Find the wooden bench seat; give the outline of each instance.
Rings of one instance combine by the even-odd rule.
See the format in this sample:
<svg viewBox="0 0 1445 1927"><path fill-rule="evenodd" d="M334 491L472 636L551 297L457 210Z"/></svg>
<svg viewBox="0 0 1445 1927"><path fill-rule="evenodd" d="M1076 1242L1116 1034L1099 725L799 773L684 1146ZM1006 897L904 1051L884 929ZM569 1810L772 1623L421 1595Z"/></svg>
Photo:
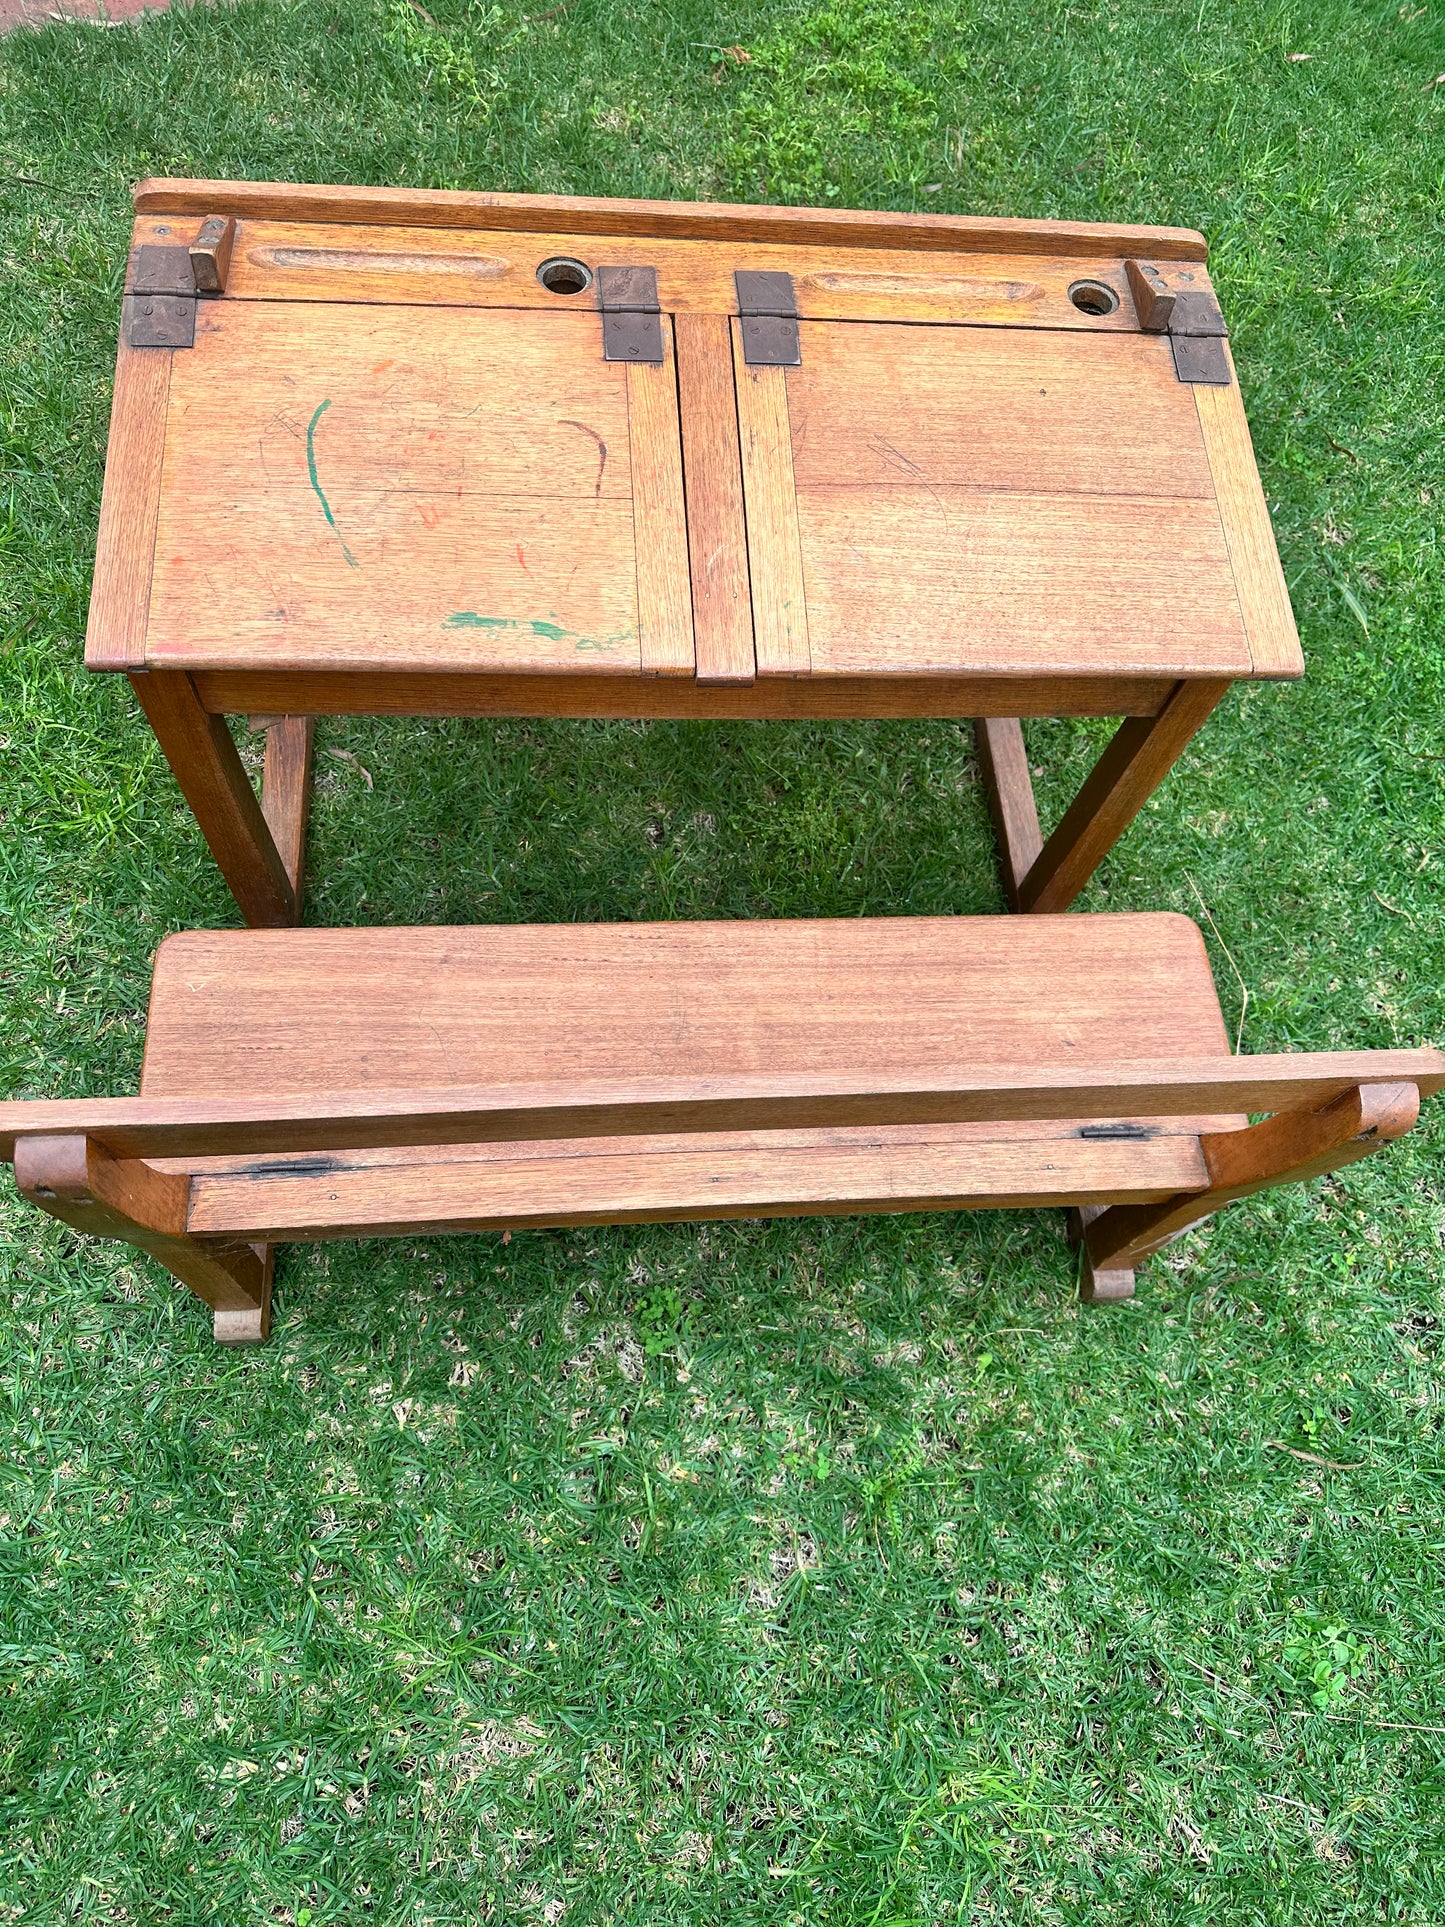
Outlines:
<svg viewBox="0 0 1445 1927"><path fill-rule="evenodd" d="M1230 1196L1330 1167L1409 1127L1421 1093L1445 1084L1445 1056L1425 1050L1233 1060L1203 942L1188 918L1160 915L201 932L170 937L157 953L140 1098L0 1105L0 1144L28 1197L79 1228L122 1236L150 1251L215 1307L217 1336L239 1341L266 1334L271 1244L289 1239L740 1216L1038 1205L1072 1206L1085 1248L1085 1296L1127 1296L1137 1261ZM1267 1125L1247 1127L1250 1111L1279 1112Z"/></svg>
<svg viewBox="0 0 1445 1927"><path fill-rule="evenodd" d="M1210 970L1195 926L1180 918L1103 917L1079 922L1066 976L1059 973L1056 927L978 919L792 922L185 934L168 940L157 959L142 1094L288 1093L599 1077L946 1066L955 1063L1053 1061L1071 1048L1092 1059L1112 1058L1132 1030L1152 1052L1196 1056L1228 1050ZM1204 1183L1198 1129L1229 1127L1241 1118L1133 1123L1121 1139L1107 1122L968 1124L519 1143L275 1158L222 1160L196 1171L193 1228L287 1239L428 1225L446 1230L992 1203L1059 1204L1128 1196L1144 1201Z"/></svg>

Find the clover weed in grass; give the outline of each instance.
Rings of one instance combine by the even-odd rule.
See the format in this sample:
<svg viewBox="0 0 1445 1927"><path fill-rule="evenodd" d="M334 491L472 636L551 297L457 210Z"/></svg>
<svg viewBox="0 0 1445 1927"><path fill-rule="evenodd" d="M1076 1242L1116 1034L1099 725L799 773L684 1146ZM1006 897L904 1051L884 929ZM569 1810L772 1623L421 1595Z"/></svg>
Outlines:
<svg viewBox="0 0 1445 1927"><path fill-rule="evenodd" d="M1301 1614L1294 1619L1283 1647L1283 1659L1296 1684L1318 1709L1329 1709L1343 1698L1346 1688L1365 1671L1366 1653L1357 1634L1342 1624L1321 1623L1317 1615Z"/></svg>
<svg viewBox="0 0 1445 1927"><path fill-rule="evenodd" d="M273 1344L251 1355L215 1351L200 1314L145 1261L4 1204L0 1536L0 1909L17 1922L477 1922L1437 1922L1445 1913L1440 1331L1445 1132L1437 1106L1397 1150L1304 1190L1250 1200L1153 1263L1135 1305L1082 1315L1055 1213L696 1226L307 1248L283 1253ZM1310 668L1303 686L1236 691L1088 891L1088 907L1201 909L1230 1023L1250 1050L1417 1042L1445 1036L1441 506L1445 34L1438 5L1070 4L539 5L243 3L112 30L59 26L4 42L0 118L0 391L6 503L0 550L0 1033L7 1093L133 1090L151 953L166 931L236 918L125 688L79 668L131 179L160 171L1175 221L1207 230ZM961 912L998 907L968 731L943 723L788 726L352 721L323 724L309 916L316 923ZM1044 814L1059 810L1106 732L1101 724L1029 724Z"/></svg>

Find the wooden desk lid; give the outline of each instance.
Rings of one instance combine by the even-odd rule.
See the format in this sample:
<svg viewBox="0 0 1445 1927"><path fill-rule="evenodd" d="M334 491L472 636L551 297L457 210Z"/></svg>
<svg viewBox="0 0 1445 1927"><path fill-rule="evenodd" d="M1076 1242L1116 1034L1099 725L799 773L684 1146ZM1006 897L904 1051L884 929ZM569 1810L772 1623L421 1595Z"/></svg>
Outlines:
<svg viewBox="0 0 1445 1927"><path fill-rule="evenodd" d="M146 182L139 188L86 660L92 668L362 670L685 676L738 684L769 676L945 675L1242 677L1299 675L1303 665L1200 237L1176 229L207 182Z"/></svg>

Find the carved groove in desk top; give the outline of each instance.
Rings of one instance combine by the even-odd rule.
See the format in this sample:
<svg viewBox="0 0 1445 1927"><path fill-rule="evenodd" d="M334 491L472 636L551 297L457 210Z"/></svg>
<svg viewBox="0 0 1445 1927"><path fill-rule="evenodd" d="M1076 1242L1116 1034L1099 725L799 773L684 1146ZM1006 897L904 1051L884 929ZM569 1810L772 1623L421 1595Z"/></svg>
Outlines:
<svg viewBox="0 0 1445 1927"><path fill-rule="evenodd" d="M496 307L556 312L594 309L595 292L559 296L538 282L537 268L555 255L580 259L592 268L640 253L656 271L663 312L724 314L737 311L734 272L738 267L788 272L802 317L985 325L1095 333L1137 332L1138 326L1121 259L1115 255L1014 255L983 251L929 256L898 248L860 254L852 248L685 240L605 239L565 230L524 236L250 222L241 227L227 284L226 299ZM1104 316L1081 312L1069 299L1069 288L1084 278L1114 287L1120 305ZM143 220L136 225L135 245L164 245L175 236L173 224Z"/></svg>

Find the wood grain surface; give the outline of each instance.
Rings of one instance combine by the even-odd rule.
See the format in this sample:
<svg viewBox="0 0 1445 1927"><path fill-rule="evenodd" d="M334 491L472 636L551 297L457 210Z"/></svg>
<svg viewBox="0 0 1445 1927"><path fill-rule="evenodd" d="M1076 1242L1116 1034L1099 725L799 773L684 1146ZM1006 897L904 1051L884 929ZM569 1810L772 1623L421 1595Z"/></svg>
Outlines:
<svg viewBox="0 0 1445 1927"><path fill-rule="evenodd" d="M1427 1094L1445 1085L1445 1053L1409 1050L1231 1058L1199 930L1182 916L1121 914L1084 919L944 918L794 923L193 932L168 939L157 956L141 1097L0 1105L0 1154L11 1155L16 1137L86 1133L114 1158L285 1157L288 1153L699 1133L868 1129L1068 1119L1083 1142L1146 1142L1154 1118L1189 1117L1206 1133L1237 1127L1239 1114L1324 1105L1360 1083L1409 1082ZM1000 1142L1040 1142L1028 1133L993 1132Z"/></svg>
<svg viewBox="0 0 1445 1927"><path fill-rule="evenodd" d="M1008 329L930 328L872 323L845 326L814 322L801 325L802 365L787 372L798 489L898 484L1064 496L1210 501L1215 493L1191 387L1178 381L1166 341L1137 332L1100 338L1050 332L1022 335Z"/></svg>
<svg viewBox="0 0 1445 1927"><path fill-rule="evenodd" d="M304 892L306 834L311 796L315 725L311 716L283 716L272 719L266 733L261 798L262 812L290 882L299 915Z"/></svg>
<svg viewBox="0 0 1445 1927"><path fill-rule="evenodd" d="M147 647L151 663L369 669L442 668L637 675L641 669L627 367L602 361L597 314L519 316L447 309L316 307L222 302L202 305L196 347L175 363ZM653 489L667 450L645 426ZM657 549L649 567L665 567L667 550Z"/></svg>
<svg viewBox="0 0 1445 1927"><path fill-rule="evenodd" d="M1109 915L1059 922L989 917L356 930L186 932L167 939L156 956L142 1091L148 1098L190 1092L262 1093L646 1076L714 1077L801 1070L836 1072L1158 1055L1207 1056L1228 1050L1208 961L1195 925L1174 915Z"/></svg>
<svg viewBox="0 0 1445 1927"><path fill-rule="evenodd" d="M673 331L670 317L662 318L664 361L660 364L627 364L627 374L640 663L644 676L692 677L695 665L690 578Z"/></svg>
<svg viewBox="0 0 1445 1927"><path fill-rule="evenodd" d="M742 204L667 202L581 197L154 177L141 180L132 192L136 211L147 214L233 214L240 218L491 229L518 232L561 226L579 234L680 236L724 240L764 238L786 243L823 239L849 246L1079 252L1081 247L1116 254L1145 254L1161 260L1205 260L1208 251L1204 236L1193 230L1120 224L802 208Z"/></svg>
<svg viewBox="0 0 1445 1927"><path fill-rule="evenodd" d="M900 483L867 487L837 486L798 493L813 675L874 673L1062 676L1113 671L1121 676L1247 676L1252 668L1214 504L1103 496L1015 494Z"/></svg>
<svg viewBox="0 0 1445 1927"><path fill-rule="evenodd" d="M1207 1190L1150 1207L1117 1205L1091 1222L1085 1234L1091 1261L1100 1266L1135 1266L1169 1240L1229 1202L1281 1184L1299 1182L1338 1169L1395 1140L1412 1128L1418 1117L1421 1090L1415 1082L1372 1082L1355 1086L1317 1108L1286 1111L1248 1127L1201 1133L1200 1147L1209 1176Z"/></svg>
<svg viewBox="0 0 1445 1927"><path fill-rule="evenodd" d="M1166 342L1141 335L1102 338L804 322L802 367L788 371L788 393L813 673L974 673L1078 672L1248 675L1252 664L1192 392L1177 381Z"/></svg>
<svg viewBox="0 0 1445 1927"><path fill-rule="evenodd" d="M214 1310L264 1314L269 1310L269 1259L249 1242L226 1237L198 1238L188 1232L190 1189L183 1176L163 1172L137 1160L117 1161L85 1136L28 1136L15 1149L17 1189L33 1203L87 1236L117 1237L151 1254Z"/></svg>
<svg viewBox="0 0 1445 1927"><path fill-rule="evenodd" d="M1084 234L1035 224L1032 253L1006 225L995 234L956 223L807 222L809 241L723 209L682 228L660 207L634 230L676 321L679 454L667 373L601 362L594 295L556 296L537 281L537 250L565 252L588 234L615 255L616 227L537 228L543 199L510 202L498 228L472 228L476 197L452 229L432 225L441 202L397 225L404 200L324 195L325 221L267 214L269 189L243 213L227 296L199 307L197 346L174 361L145 660L173 667L686 679L745 687L755 676L1031 676L1204 677L1288 672L1268 526L1234 389L1221 408L1175 378L1166 340L1140 333L1118 253L1078 254ZM800 369L733 373L724 331L740 256L792 273L804 322ZM174 243L173 183L142 203L137 238ZM1110 315L1081 314L1067 294L1082 269L1122 295ZM684 605L678 487L686 487L693 638ZM623 226L633 205L601 203Z"/></svg>
<svg viewBox="0 0 1445 1927"><path fill-rule="evenodd" d="M696 1133L655 1132L640 1140L634 1137L522 1140L340 1149L325 1160L325 1173L380 1170L396 1164L494 1163L533 1159L562 1160L629 1155L638 1151L716 1154L830 1148L855 1151L879 1140L876 1127L839 1127ZM1129 1146L1173 1142L1168 1159L1186 1161L1171 1167L1207 1174L1197 1145L1200 1134L1218 1126L1218 1115L1158 1117L1144 1134L1102 1132L1082 1139L1072 1120L996 1120L976 1123L916 1124L889 1127L887 1143L956 1149L976 1145L1034 1146L1040 1158L1061 1154L1085 1160L1077 1168L1118 1173ZM261 1170L250 1153L183 1159L156 1158L153 1162L158 1171L213 1177L295 1177L319 1166L309 1154L288 1154L273 1166L268 1158ZM1246 1121L1241 1118L1228 1121L1229 1131Z"/></svg>
<svg viewBox="0 0 1445 1927"><path fill-rule="evenodd" d="M1236 376L1230 387L1194 383L1192 390L1208 458L1256 677L1264 678L1297 678L1304 674L1303 656Z"/></svg>
<svg viewBox="0 0 1445 1927"><path fill-rule="evenodd" d="M464 1159L445 1151L338 1153L323 1173L276 1159L260 1177L248 1169L202 1170L193 1178L190 1223L194 1231L285 1239L384 1233L422 1228L453 1230L718 1217L1050 1205L1091 1198L1148 1203L1206 1183L1195 1131L1161 1129L1143 1138L1090 1140L1060 1126L963 1126L862 1131L714 1135L668 1140L609 1140L470 1148Z"/></svg>
<svg viewBox="0 0 1445 1927"><path fill-rule="evenodd" d="M1124 720L1017 888L1020 910L1053 914L1069 908L1103 857L1121 836L1228 691L1226 681L1181 681L1157 717Z"/></svg>
<svg viewBox="0 0 1445 1927"><path fill-rule="evenodd" d="M218 866L248 923L262 927L285 927L298 921L299 908L295 886L224 719L204 709L184 672L143 670L130 673L132 688Z"/></svg>
<svg viewBox="0 0 1445 1927"><path fill-rule="evenodd" d="M86 666L93 670L123 669L143 663L163 465L173 350L131 348L122 340L118 351L94 573L85 644Z"/></svg>
<svg viewBox="0 0 1445 1927"><path fill-rule="evenodd" d="M740 325L731 323L757 669L759 676L806 676L811 670L806 601L798 523L787 388L786 367L751 367L744 361Z"/></svg>
<svg viewBox="0 0 1445 1927"><path fill-rule="evenodd" d="M975 745L996 839L1002 885L1007 903L1015 911L1021 907L1020 891L1023 881L1042 851L1042 838L1024 738L1018 718L978 718L975 724Z"/></svg>
<svg viewBox="0 0 1445 1927"><path fill-rule="evenodd" d="M756 242L685 240L635 235L628 251L656 270L663 312L718 314L735 312L735 269L789 272L801 314L807 317L1061 329L1083 333L1131 333L1137 330L1121 261L1114 254L1016 255L987 251L921 254L904 248L872 249L862 259L854 248ZM595 292L557 293L540 282L537 270L549 259L565 255L593 268L618 259L618 243L564 230L518 235L356 225L327 225L247 221L226 289L231 299L481 306L562 311L595 306ZM1122 298L1113 311L1098 316L1078 309L1068 292L1080 279L1111 285ZM175 224L143 216L134 226L135 246L174 242Z"/></svg>
<svg viewBox="0 0 1445 1927"><path fill-rule="evenodd" d="M641 1076L482 1086L375 1087L310 1095L140 1097L0 1102L0 1158L11 1158L18 1141L40 1135L86 1135L117 1159L187 1159L246 1154L253 1157L382 1147L746 1131L801 1130L1055 1118L1133 1127L1153 1118L1215 1110L1233 1114L1319 1107L1368 1082L1409 1083L1425 1097L1445 1086L1445 1053L1424 1049L1011 1066L945 1071L808 1072L671 1078Z"/></svg>
<svg viewBox="0 0 1445 1927"><path fill-rule="evenodd" d="M754 681L755 660L738 424L728 317L724 315L679 315L674 319L692 588L697 680L706 684L746 684Z"/></svg>
<svg viewBox="0 0 1445 1927"><path fill-rule="evenodd" d="M924 676L769 678L750 684L701 684L690 679L404 672L301 672L240 669L196 672L192 679L207 708L222 714L285 713L383 715L542 716L736 720L1089 715L1153 716L1179 687L1173 679L1095 676L1057 678Z"/></svg>

